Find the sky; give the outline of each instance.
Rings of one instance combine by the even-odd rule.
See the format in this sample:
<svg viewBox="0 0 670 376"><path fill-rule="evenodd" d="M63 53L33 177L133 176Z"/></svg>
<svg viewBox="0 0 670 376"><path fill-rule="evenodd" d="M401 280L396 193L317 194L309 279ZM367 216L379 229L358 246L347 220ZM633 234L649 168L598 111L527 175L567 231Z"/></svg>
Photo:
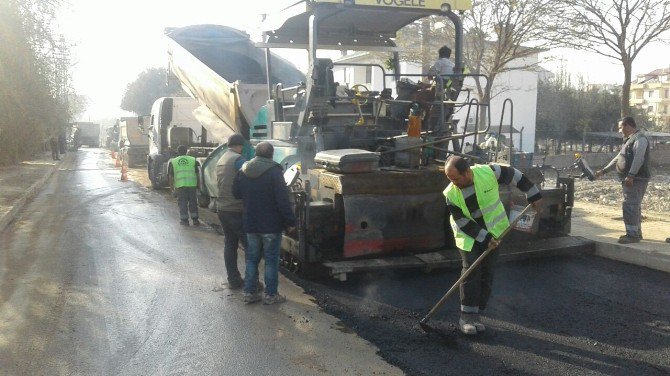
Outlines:
<svg viewBox="0 0 670 376"><path fill-rule="evenodd" d="M65 0L65 5L58 19L59 30L72 44L73 66L72 71L73 83L76 93L87 96L89 103L87 111L76 120L93 121L131 115L119 109L127 85L135 80L140 73L149 67L167 67L167 50L163 32L165 28L208 23L226 25L254 33L254 27L260 19L260 15L293 3L296 0L255 0L251 1L193 0L184 1L130 0L103 1L99 0ZM555 73L563 67L572 75L580 75L589 83L620 84L623 80L623 69L614 61L592 53L563 49L543 53L541 57L553 56L555 61L542 65ZM655 69L668 67L667 56L670 56L670 46L657 43L646 47L634 62L633 75L645 73Z"/></svg>
<svg viewBox="0 0 670 376"><path fill-rule="evenodd" d="M275 9L282 4L290 4L290 0L271 0L235 1L233 10L233 1L193 0L184 1L128 0L103 1L98 0L67 0L58 18L58 29L72 44L72 83L77 94L88 96L89 104L88 110L77 120L92 121L103 118L116 118L130 115L119 108L127 85L135 80L140 73L149 67L167 67L167 46L164 34L164 28L210 23L226 25L240 29L251 29L260 19L260 13Z"/></svg>

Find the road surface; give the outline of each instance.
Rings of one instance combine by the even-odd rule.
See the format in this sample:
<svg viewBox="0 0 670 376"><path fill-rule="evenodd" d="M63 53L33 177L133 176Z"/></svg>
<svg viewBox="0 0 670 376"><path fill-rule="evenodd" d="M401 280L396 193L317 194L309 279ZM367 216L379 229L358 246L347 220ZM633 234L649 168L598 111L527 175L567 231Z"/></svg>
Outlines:
<svg viewBox="0 0 670 376"><path fill-rule="evenodd" d="M226 289L222 250L223 238L208 226L183 228L179 223L175 200L165 192L153 191L132 182L120 182L119 168L115 169L108 152L98 149L82 149L69 155L39 195L25 207L20 217L0 235L0 375L115 375L179 374L198 375L291 375L314 374L357 375L379 374L397 375L403 372L383 361L376 353L377 349L346 330L338 320L321 312L299 288L284 279L280 283L280 291L288 296L289 301L279 306L243 305L240 293Z"/></svg>

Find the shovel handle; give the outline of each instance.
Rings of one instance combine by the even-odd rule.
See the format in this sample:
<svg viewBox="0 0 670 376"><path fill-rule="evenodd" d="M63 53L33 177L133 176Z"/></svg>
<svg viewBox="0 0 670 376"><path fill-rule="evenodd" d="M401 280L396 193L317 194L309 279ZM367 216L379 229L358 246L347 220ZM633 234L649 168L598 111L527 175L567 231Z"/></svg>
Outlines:
<svg viewBox="0 0 670 376"><path fill-rule="evenodd" d="M425 324L442 306L448 298L478 266L495 248L488 247L483 254L479 256L461 276L443 296L437 303L420 322ZM533 205L528 204L523 210L510 224L498 238L501 239L508 234L521 218Z"/></svg>

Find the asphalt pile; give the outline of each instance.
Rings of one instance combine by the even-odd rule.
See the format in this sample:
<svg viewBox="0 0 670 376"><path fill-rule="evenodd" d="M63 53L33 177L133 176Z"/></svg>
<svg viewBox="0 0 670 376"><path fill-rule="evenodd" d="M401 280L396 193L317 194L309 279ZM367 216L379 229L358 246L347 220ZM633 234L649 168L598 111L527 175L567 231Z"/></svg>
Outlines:
<svg viewBox="0 0 670 376"><path fill-rule="evenodd" d="M577 201L597 204L620 208L622 199L621 183L617 178L615 173L610 173L609 175L601 179L594 181L589 181L586 179L577 179L575 183L575 200ZM666 213L670 212L670 169L654 171L652 179L651 179L642 203L642 208L644 212L649 211L659 213Z"/></svg>

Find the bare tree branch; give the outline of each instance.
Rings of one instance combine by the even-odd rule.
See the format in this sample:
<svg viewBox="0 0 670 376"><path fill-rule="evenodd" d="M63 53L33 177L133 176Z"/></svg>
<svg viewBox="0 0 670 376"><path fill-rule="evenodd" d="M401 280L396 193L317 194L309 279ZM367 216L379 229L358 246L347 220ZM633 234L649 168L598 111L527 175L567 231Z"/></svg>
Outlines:
<svg viewBox="0 0 670 376"><path fill-rule="evenodd" d="M670 2L666 0L637 0L630 2L626 0L556 0L555 4L560 11L560 17L555 27L549 30L547 38L557 41L563 41L566 47L576 48L596 53L606 57L620 61L623 67L624 79L621 96L621 115L629 115L630 86L632 81L632 65L639 52L648 44L657 40L670 29Z"/></svg>

